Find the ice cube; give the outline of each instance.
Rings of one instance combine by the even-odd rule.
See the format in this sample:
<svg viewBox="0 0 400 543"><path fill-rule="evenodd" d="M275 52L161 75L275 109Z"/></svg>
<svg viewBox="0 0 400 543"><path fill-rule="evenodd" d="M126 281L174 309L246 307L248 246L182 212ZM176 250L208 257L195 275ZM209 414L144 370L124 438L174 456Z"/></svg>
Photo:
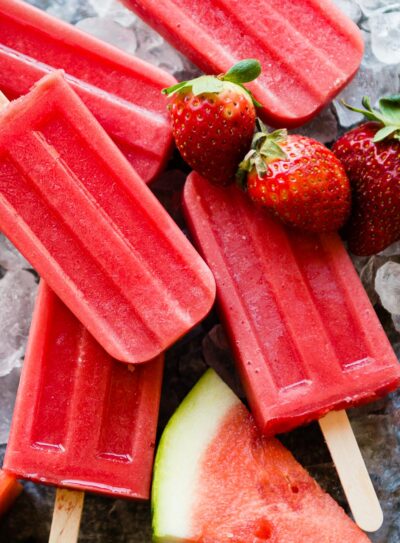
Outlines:
<svg viewBox="0 0 400 543"><path fill-rule="evenodd" d="M384 308L392 314L399 315L400 313L400 263L389 261L378 269L375 280L375 288L380 298L381 303Z"/></svg>
<svg viewBox="0 0 400 543"><path fill-rule="evenodd" d="M134 32L130 29L120 25L119 23L109 18L95 17L83 19L76 24L77 28L113 45L131 54L135 53L137 46L137 40Z"/></svg>
<svg viewBox="0 0 400 543"><path fill-rule="evenodd" d="M369 96L372 104L376 104L377 100L383 96L397 94L400 88L399 81L399 76L400 68L382 64L371 67L362 65L353 80L342 92L334 102L334 104L341 127L347 128L363 120L363 116L346 108L341 102L341 100L355 107L361 107L361 100L364 95Z"/></svg>
<svg viewBox="0 0 400 543"><path fill-rule="evenodd" d="M400 255L400 240L394 243L379 253L378 252L379 256L386 257L390 257Z"/></svg>
<svg viewBox="0 0 400 543"><path fill-rule="evenodd" d="M4 235L0 233L0 266L6 270L28 269L32 267L31 266L8 239Z"/></svg>
<svg viewBox="0 0 400 543"><path fill-rule="evenodd" d="M374 15L369 19L369 23L371 31L371 39L373 54L382 62L388 64L395 64L400 63L400 11L395 12L385 13L379 13Z"/></svg>
<svg viewBox="0 0 400 543"><path fill-rule="evenodd" d="M387 11L394 9L398 9L400 4L398 0L357 0L357 4L358 3L363 13L368 17L376 13Z"/></svg>
<svg viewBox="0 0 400 543"><path fill-rule="evenodd" d="M361 65L355 77L352 81L333 102L341 126L347 128L359 122L364 118L361 114L348 110L341 102L342 100L351 105L357 107L361 107L361 100L364 95L369 96L373 105L377 105L377 100L383 96L397 94L400 89L400 65L389 65L381 62L376 58L372 49L371 38L371 33L363 31L362 33L364 40L365 50Z"/></svg>
<svg viewBox="0 0 400 543"><path fill-rule="evenodd" d="M184 70L184 64L181 55L171 46L162 40L162 38L157 35L152 34L148 34L144 40L143 33L138 45L137 54L140 58L163 69L171 74L176 75Z"/></svg>
<svg viewBox="0 0 400 543"><path fill-rule="evenodd" d="M37 287L35 276L31 272L24 270L8 271L0 281L0 305L1 309L0 316L0 376L6 375L15 367L19 366L25 350Z"/></svg>
<svg viewBox="0 0 400 543"><path fill-rule="evenodd" d="M114 8L115 10L115 6L117 2L114 0L89 0L90 5L91 5L98 16L103 17L104 17L111 13Z"/></svg>
<svg viewBox="0 0 400 543"><path fill-rule="evenodd" d="M125 27L131 26L137 19L136 15L131 11L124 7L121 3L116 0L89 0L89 2L95 12L98 16L111 19Z"/></svg>
<svg viewBox="0 0 400 543"><path fill-rule="evenodd" d="M94 10L87 0L57 0L50 3L46 10L51 15L70 23L75 23L82 18L92 16L94 15ZM40 7L44 8L42 0Z"/></svg>
<svg viewBox="0 0 400 543"><path fill-rule="evenodd" d="M375 289L375 279L377 270L379 266L377 257L370 257L364 265L359 272L361 281L369 297L372 304L375 305L378 301L378 297L377 293Z"/></svg>
<svg viewBox="0 0 400 543"><path fill-rule="evenodd" d="M342 11L351 19L355 22L358 22L362 16L362 12L360 7L355 0L333 0L337 7Z"/></svg>

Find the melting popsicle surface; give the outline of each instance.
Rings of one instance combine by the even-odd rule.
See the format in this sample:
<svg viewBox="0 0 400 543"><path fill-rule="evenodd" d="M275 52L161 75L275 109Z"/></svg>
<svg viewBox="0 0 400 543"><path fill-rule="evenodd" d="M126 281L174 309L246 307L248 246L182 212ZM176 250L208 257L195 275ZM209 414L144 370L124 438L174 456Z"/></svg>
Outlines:
<svg viewBox="0 0 400 543"><path fill-rule="evenodd" d="M263 69L261 76L249 86L264 107L259 113L271 124L278 126L298 126L308 121L347 84L356 71L361 61L363 50L363 41L357 26L349 19L329 0L267 0L261 4L256 0L201 0L124 0L125 4L163 35L167 40L207 73L225 72L238 61L247 58L255 58L260 61Z"/></svg>
<svg viewBox="0 0 400 543"><path fill-rule="evenodd" d="M162 352L206 315L214 300L214 281L210 271L176 225L60 75L56 73L43 79L30 94L10 104L0 115L0 227L56 293L112 356L126 362L145 362Z"/></svg>
<svg viewBox="0 0 400 543"><path fill-rule="evenodd" d="M272 434L289 430L298 425L320 417L332 409L339 409L375 399L397 387L400 381L400 366L338 235L310 236L288 230L252 204L236 187L217 188L193 172L187 180L184 196L185 211L193 237L214 274L217 285L217 300L255 418L264 432Z"/></svg>
<svg viewBox="0 0 400 543"><path fill-rule="evenodd" d="M64 69L69 82L145 181L150 181L159 173L168 159L172 146L172 136L165 108L165 100L161 94L161 89L174 84L175 80L169 74L80 31L72 26L58 20L26 3L15 0L0 0L0 89L13 99L27 93L33 84L55 69Z"/></svg>
<svg viewBox="0 0 400 543"><path fill-rule="evenodd" d="M149 492L163 368L163 355L145 364L133 367L116 361L108 355L46 284L42 282L40 287L12 423L4 464L5 471L13 476L39 482L121 497L147 499Z"/></svg>

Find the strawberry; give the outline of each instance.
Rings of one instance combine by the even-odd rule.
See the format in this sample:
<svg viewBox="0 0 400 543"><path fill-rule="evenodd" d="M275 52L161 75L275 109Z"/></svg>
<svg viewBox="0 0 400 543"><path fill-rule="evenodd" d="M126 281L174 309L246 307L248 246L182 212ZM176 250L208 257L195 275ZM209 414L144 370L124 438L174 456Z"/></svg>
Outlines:
<svg viewBox="0 0 400 543"><path fill-rule="evenodd" d="M358 255L369 255L379 252L400 238L400 96L384 97L379 102L379 110L373 109L368 98L364 97L362 102L365 110L355 108L347 105L350 109L364 114L370 122L364 123L342 136L333 146L333 151L342 162L349 177L353 193L353 204L351 216L344 230L350 251Z"/></svg>
<svg viewBox="0 0 400 543"><path fill-rule="evenodd" d="M343 225L350 211L350 184L341 164L331 151L317 141L301 135L288 135L285 129L267 133L265 126L258 120L260 131L255 134L252 144L252 148L240 165L237 179L253 201L266 208L287 224L307 232L324 232L337 230Z"/></svg>
<svg viewBox="0 0 400 543"><path fill-rule="evenodd" d="M250 58L238 63L225 74L217 76L202 76L193 80L180 83L162 91L169 96L168 108L172 124L172 129L176 144L184 160L196 171L215 184L225 185L234 181L236 171L239 163L250 146L255 126L256 114L254 104L258 104L254 101L250 91L241 85L258 77L261 70L259 62Z"/></svg>

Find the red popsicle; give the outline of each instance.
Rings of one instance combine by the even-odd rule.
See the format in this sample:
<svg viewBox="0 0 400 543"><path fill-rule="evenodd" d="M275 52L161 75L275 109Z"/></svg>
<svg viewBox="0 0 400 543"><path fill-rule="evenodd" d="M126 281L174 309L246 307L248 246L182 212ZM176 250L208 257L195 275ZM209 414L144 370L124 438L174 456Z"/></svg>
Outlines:
<svg viewBox="0 0 400 543"><path fill-rule="evenodd" d="M255 58L260 61L263 69L261 76L249 86L264 107L260 112L266 121L275 126L298 126L308 121L348 83L360 64L363 52L363 43L359 28L329 0L265 0L262 4L257 0L128 0L122 1L166 38L171 44L187 56L205 72L218 74L226 71L240 59Z"/></svg>
<svg viewBox="0 0 400 543"><path fill-rule="evenodd" d="M55 72L45 78L27 95L4 107L0 114L0 228L20 250L57 294L111 356L126 362L143 362L156 356L183 335L206 315L213 303L215 288L212 274L180 230L59 73Z"/></svg>
<svg viewBox="0 0 400 543"><path fill-rule="evenodd" d="M131 366L117 362L108 355L52 291L42 281L35 310L3 468L9 475L37 482L109 495L114 497L147 499L149 494L163 367L163 356L140 366Z"/></svg>
<svg viewBox="0 0 400 543"><path fill-rule="evenodd" d="M319 421L354 516L357 523L366 531L376 531L382 524L383 514L345 411L332 411L374 400L399 386L400 380L400 366L338 235L311 236L287 230L261 209L256 208L236 186L224 188L214 186L193 172L187 180L184 193L184 206L190 230L215 276L220 313L230 340L253 414L260 429L270 435L288 430L317 418L324 417Z"/></svg>
<svg viewBox="0 0 400 543"><path fill-rule="evenodd" d="M311 236L288 230L267 215L265 211L257 208L235 187L220 189L193 173L189 177L185 187L184 204L190 230L215 276L221 317L225 324L253 413L262 432L271 435L288 430L322 416L333 409L341 409L376 399L397 387L400 382L400 366L338 235Z"/></svg>
<svg viewBox="0 0 400 543"><path fill-rule="evenodd" d="M0 517L10 508L23 489L22 485L12 476L8 474L2 470L0 470Z"/></svg>
<svg viewBox="0 0 400 543"><path fill-rule="evenodd" d="M16 0L0 0L0 88L11 100L27 93L32 85L51 71L60 68L65 70L67 79L144 180L148 182L158 174L168 160L172 145L172 137L165 109L165 100L161 95L161 89L175 83L174 77L143 61L80 31L76 28L56 19L24 2Z"/></svg>

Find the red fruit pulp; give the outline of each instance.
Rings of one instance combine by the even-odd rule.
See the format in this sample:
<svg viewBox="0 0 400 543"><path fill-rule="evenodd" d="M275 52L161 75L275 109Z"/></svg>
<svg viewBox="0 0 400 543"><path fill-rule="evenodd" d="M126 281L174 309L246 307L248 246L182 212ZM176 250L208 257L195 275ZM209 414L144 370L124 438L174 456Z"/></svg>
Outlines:
<svg viewBox="0 0 400 543"><path fill-rule="evenodd" d="M199 495L192 517L194 534L196 543L335 543L342 541L348 543L366 543L370 540L351 520L331 497L324 492L278 440L261 436L252 418L243 405L238 404L230 410L202 459L200 470Z"/></svg>

